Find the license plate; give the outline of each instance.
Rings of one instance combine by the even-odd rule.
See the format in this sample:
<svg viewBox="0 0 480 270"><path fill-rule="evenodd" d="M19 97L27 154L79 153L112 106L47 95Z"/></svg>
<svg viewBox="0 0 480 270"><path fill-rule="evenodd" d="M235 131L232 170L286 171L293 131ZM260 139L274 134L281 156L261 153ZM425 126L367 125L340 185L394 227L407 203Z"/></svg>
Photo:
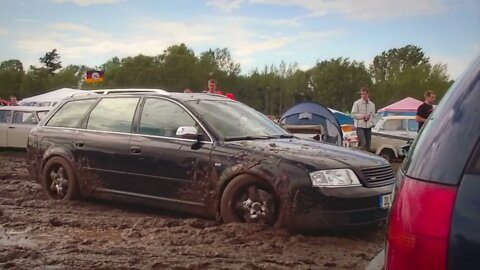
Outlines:
<svg viewBox="0 0 480 270"><path fill-rule="evenodd" d="M379 198L379 208L382 209L388 209L392 206L393 198L392 194L387 194L385 195L381 195Z"/></svg>

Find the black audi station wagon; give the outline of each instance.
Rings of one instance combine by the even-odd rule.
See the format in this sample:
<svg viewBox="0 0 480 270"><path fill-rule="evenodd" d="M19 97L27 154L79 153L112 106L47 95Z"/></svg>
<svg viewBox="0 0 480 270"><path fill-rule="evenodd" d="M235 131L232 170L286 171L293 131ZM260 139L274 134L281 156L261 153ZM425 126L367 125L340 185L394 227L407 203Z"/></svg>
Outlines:
<svg viewBox="0 0 480 270"><path fill-rule="evenodd" d="M257 111L241 103L218 95L173 93L162 91L126 92L121 93L95 94L70 98L55 108L30 134L28 142L29 171L41 185L44 193L49 199L64 200L94 197L103 199L127 201L195 214L227 222L261 223L303 230L333 229L378 223L386 219L391 202L394 175L390 164L382 158L368 153L319 142L296 138Z"/></svg>

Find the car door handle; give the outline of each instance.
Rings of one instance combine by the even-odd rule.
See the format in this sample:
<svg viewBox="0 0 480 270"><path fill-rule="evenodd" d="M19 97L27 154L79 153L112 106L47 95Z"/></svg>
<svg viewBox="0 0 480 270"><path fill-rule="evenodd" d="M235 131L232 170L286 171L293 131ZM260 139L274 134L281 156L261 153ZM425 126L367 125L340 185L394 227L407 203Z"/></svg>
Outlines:
<svg viewBox="0 0 480 270"><path fill-rule="evenodd" d="M137 154L141 153L142 151L141 147L137 146L131 146L130 149L132 153Z"/></svg>
<svg viewBox="0 0 480 270"><path fill-rule="evenodd" d="M14 129L16 127L12 126L7 127L10 129Z"/></svg>
<svg viewBox="0 0 480 270"><path fill-rule="evenodd" d="M74 144L75 147L83 147L84 145L84 141L75 141Z"/></svg>

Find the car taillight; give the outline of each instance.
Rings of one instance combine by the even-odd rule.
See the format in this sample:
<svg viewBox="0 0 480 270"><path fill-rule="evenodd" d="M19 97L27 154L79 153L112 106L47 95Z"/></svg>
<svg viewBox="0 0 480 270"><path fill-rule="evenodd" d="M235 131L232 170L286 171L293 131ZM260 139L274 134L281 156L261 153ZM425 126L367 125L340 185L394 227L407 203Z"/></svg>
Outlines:
<svg viewBox="0 0 480 270"><path fill-rule="evenodd" d="M427 182L419 181L405 177L392 207L390 215L387 237L386 258L385 268L388 270L403 269L436 269L438 270L447 268L448 247L452 212L457 191L455 187L446 186Z"/></svg>

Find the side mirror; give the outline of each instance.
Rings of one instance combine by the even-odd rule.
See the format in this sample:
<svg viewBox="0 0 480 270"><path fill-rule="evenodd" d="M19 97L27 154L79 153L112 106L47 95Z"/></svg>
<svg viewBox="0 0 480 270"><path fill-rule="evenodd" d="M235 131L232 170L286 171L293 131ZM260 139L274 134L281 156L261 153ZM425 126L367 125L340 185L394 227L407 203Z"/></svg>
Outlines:
<svg viewBox="0 0 480 270"><path fill-rule="evenodd" d="M176 136L187 139L198 140L199 138L199 134L197 128L196 128L192 126L182 126L178 128L176 132Z"/></svg>

